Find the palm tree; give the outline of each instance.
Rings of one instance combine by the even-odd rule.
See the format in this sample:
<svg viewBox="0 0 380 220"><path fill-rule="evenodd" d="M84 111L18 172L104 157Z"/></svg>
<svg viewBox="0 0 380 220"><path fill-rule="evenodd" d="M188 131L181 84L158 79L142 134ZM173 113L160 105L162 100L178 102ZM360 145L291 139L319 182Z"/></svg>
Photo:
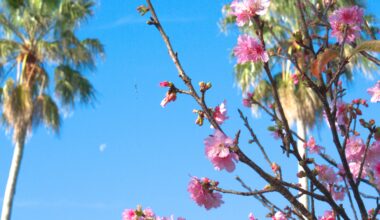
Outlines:
<svg viewBox="0 0 380 220"><path fill-rule="evenodd" d="M33 127L43 124L58 133L61 123L59 107L72 108L77 100L82 103L90 103L94 98L94 88L86 77L81 74L82 70L94 68L97 55L103 55L103 47L98 40L89 38L81 40L74 35L79 24L91 16L94 3L90 0L6 0L1 3L0 18L0 26L3 34L0 40L0 63L8 77L2 90L3 121L13 130L14 152L4 196L2 209L1 220L9 220L11 216L11 211L27 133L32 131ZM54 89L57 99L52 98L49 88ZM54 76L54 83L50 86L50 78ZM55 102L59 99L60 103Z"/></svg>

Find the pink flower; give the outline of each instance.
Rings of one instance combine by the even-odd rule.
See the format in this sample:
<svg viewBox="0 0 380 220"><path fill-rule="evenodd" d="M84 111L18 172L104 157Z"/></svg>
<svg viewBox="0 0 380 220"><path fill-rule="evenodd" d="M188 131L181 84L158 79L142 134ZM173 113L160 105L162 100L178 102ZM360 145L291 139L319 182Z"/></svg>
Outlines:
<svg viewBox="0 0 380 220"><path fill-rule="evenodd" d="M355 180L358 178L360 170L361 161L357 161L359 162L351 162L348 164L350 168L350 170ZM361 174L361 178L365 178L366 175L367 177L367 172L368 166L364 164L363 167L363 169Z"/></svg>
<svg viewBox="0 0 380 220"><path fill-rule="evenodd" d="M224 101L218 106L216 106L214 111L213 116L216 121L219 125L223 123L223 122L230 117L227 116L226 101Z"/></svg>
<svg viewBox="0 0 380 220"><path fill-rule="evenodd" d="M348 120L349 120L347 116L348 111L348 107L346 103L340 101L340 102L337 103L337 110L336 114L337 122L338 126L346 126L348 124Z"/></svg>
<svg viewBox="0 0 380 220"><path fill-rule="evenodd" d="M253 94L249 92L248 91L246 95L245 96L247 97L243 98L243 105L246 107L251 107L252 103Z"/></svg>
<svg viewBox="0 0 380 220"><path fill-rule="evenodd" d="M258 62L260 61L264 62L268 62L269 58L268 54L267 53L264 49L262 44L256 39L251 37L251 36L244 34L246 35L240 35L238 38L238 43L236 47L234 49L234 54L237 58L237 62L240 64L245 63L250 61L254 62Z"/></svg>
<svg viewBox="0 0 380 220"><path fill-rule="evenodd" d="M318 174L318 179L322 182L329 184L334 184L337 180L337 174L334 172L333 168L329 167L325 165L316 165L315 168L317 170Z"/></svg>
<svg viewBox="0 0 380 220"><path fill-rule="evenodd" d="M366 157L366 162L370 163L368 164L373 164L377 163L380 159L380 141L376 141L374 142L373 142L368 151Z"/></svg>
<svg viewBox="0 0 380 220"><path fill-rule="evenodd" d="M353 162L349 162L348 165L355 181L356 181L357 177L358 178L360 170L361 163L361 159L360 161ZM369 168L369 166L365 164L363 166L362 175L361 173L361 178L365 178L366 175L367 177L367 171ZM342 164L339 164L338 166L340 170L341 171L339 171L341 175L345 175L345 171Z"/></svg>
<svg viewBox="0 0 380 220"><path fill-rule="evenodd" d="M335 215L333 211L325 211L324 215L321 217L319 217L319 220L335 220Z"/></svg>
<svg viewBox="0 0 380 220"><path fill-rule="evenodd" d="M372 96L371 98L371 102L376 103L376 102L380 102L380 81L378 81L375 85L374 87L367 89L367 92Z"/></svg>
<svg viewBox="0 0 380 220"><path fill-rule="evenodd" d="M376 167L375 165L375 173L379 178L380 176L380 163L377 163Z"/></svg>
<svg viewBox="0 0 380 220"><path fill-rule="evenodd" d="M243 26L250 21L253 16L258 15L264 15L266 12L269 6L270 2L270 0L234 0L231 4L230 6L231 10L230 14L236 16L236 21L238 26Z"/></svg>
<svg viewBox="0 0 380 220"><path fill-rule="evenodd" d="M147 208L143 210L143 213L145 217L150 217L151 218L155 217L155 215L152 209L148 208Z"/></svg>
<svg viewBox="0 0 380 220"><path fill-rule="evenodd" d="M222 199L222 194L213 192L210 188L211 185L208 179L206 178L202 181L196 177L192 177L191 181L189 183L188 188L188 192L189 192L191 197L199 206L203 206L208 210L212 208L216 208L220 206L220 205L224 203L221 199Z"/></svg>
<svg viewBox="0 0 380 220"><path fill-rule="evenodd" d="M336 113L336 121L335 123L338 130L339 131L340 131L342 127L346 127L349 121L348 114L348 104L342 101L338 101L336 105L337 110ZM327 122L327 124L330 128L330 124L327 118L327 116L325 112L323 112L323 115ZM331 106L331 110L333 107L334 106Z"/></svg>
<svg viewBox="0 0 380 220"><path fill-rule="evenodd" d="M163 107L164 107L168 104L166 103L173 102L176 100L176 92L174 92L168 91L166 94L165 98L161 101L160 105Z"/></svg>
<svg viewBox="0 0 380 220"><path fill-rule="evenodd" d="M221 132L219 130L215 130L215 131L214 135L207 137L204 142L206 147L205 150L206 155L210 161L211 161L214 166L216 170L220 170L225 169L229 172L232 172L235 168L235 162L239 161L238 160L238 157L236 153L230 151L230 147L233 145L233 141Z"/></svg>
<svg viewBox="0 0 380 220"><path fill-rule="evenodd" d="M361 160L365 151L365 145L362 139L358 137L354 136L350 136L352 137L348 138L345 151L347 160L352 161L356 161Z"/></svg>
<svg viewBox="0 0 380 220"><path fill-rule="evenodd" d="M305 148L308 149L310 153L320 153L323 148L324 150L324 148L318 145L316 145L315 140L313 137L310 137L308 141L304 145Z"/></svg>
<svg viewBox="0 0 380 220"><path fill-rule="evenodd" d="M375 184L376 184L378 189L380 189L380 162L378 163L374 166L374 168Z"/></svg>
<svg viewBox="0 0 380 220"><path fill-rule="evenodd" d="M296 85L299 83L299 76L296 74L292 74L291 77L295 86Z"/></svg>
<svg viewBox="0 0 380 220"><path fill-rule="evenodd" d="M287 218L285 214L283 212L277 211L273 217L272 215L272 220L287 220Z"/></svg>
<svg viewBox="0 0 380 220"><path fill-rule="evenodd" d="M344 32L346 26L347 28L347 33L346 42L350 43L354 41L357 36L358 36L361 29L361 27L360 27L363 22L363 9L358 7L359 6L354 6L350 7L347 7L339 9L333 12L333 14L329 16L329 19L332 30L332 36L334 36L338 39L339 43L342 43L344 39Z"/></svg>
<svg viewBox="0 0 380 220"><path fill-rule="evenodd" d="M256 220L256 219L252 213L249 213L248 219L251 220Z"/></svg>
<svg viewBox="0 0 380 220"><path fill-rule="evenodd" d="M122 219L125 220L136 220L134 219L138 216L135 213L135 211L131 209L126 209L122 214Z"/></svg>
<svg viewBox="0 0 380 220"><path fill-rule="evenodd" d="M167 81L162 81L164 82L160 82L159 86L160 84L160 87L171 87L172 85L172 83Z"/></svg>
<svg viewBox="0 0 380 220"><path fill-rule="evenodd" d="M277 164L273 162L271 165L271 168L274 173L275 173L280 170L280 166Z"/></svg>

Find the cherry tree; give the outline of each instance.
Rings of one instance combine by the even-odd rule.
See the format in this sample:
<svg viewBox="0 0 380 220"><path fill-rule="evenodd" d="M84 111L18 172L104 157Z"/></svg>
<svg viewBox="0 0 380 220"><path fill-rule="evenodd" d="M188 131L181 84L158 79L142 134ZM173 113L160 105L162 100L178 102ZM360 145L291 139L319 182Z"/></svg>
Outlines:
<svg viewBox="0 0 380 220"><path fill-rule="evenodd" d="M137 8L141 15L149 14L151 18L146 22L157 29L167 47L170 56L184 85L176 85L169 81L160 82L160 86L168 89L161 103L162 108L169 105L182 95L191 96L198 106L198 110L193 111L197 116L195 123L201 126L207 121L211 124L211 135L204 139L205 154L217 171L226 172L233 172L236 166L247 166L269 184L261 189L253 189L241 179L237 178L246 191L231 190L222 187L223 183L204 177L191 177L187 188L192 201L208 210L224 205L223 194L234 194L238 196L251 196L261 202L268 210L268 216L275 220L294 219L376 219L380 209L380 129L374 119L367 119L363 114L363 110L380 102L380 81L366 91L371 97L370 103L361 98L348 101L346 97L350 91L345 88L343 81L349 80L354 69L359 67L367 71L376 70L380 65L380 61L375 53L380 51L380 43L377 39L378 29L370 25L369 19L360 1L318 0L293 0L289 1L271 0L234 0L223 8L224 16L221 22L223 28L235 25L240 33L232 53L236 59L236 69L237 79L243 90L243 105L253 109L258 109L271 117L273 124L269 129L273 136L282 142L277 148L265 146L251 125L250 119L239 109L238 113L244 125L244 129L229 135L224 128L224 121L229 119L225 101L211 108L206 102L206 94L213 88L211 83L199 82L197 87L184 69L160 21L151 1L146 0L146 4ZM328 146L321 146L312 135L306 135L306 129L311 130L317 118L322 118L327 124L332 141ZM262 164L253 157L244 152L240 146L245 145L239 137L246 133L250 136L249 144L256 145L265 159L266 164ZM281 153L284 158L292 158L296 160L300 168L298 172L284 169L270 158L273 153ZM150 214L145 214L141 208L123 219L161 219ZM278 193L287 201L286 205L270 200L265 194ZM299 178L300 182L293 182L284 177L284 172L292 172ZM322 204L330 208L324 211L317 208ZM256 219L253 213L247 213L249 220ZM297 122L297 131L293 130L292 122Z"/></svg>

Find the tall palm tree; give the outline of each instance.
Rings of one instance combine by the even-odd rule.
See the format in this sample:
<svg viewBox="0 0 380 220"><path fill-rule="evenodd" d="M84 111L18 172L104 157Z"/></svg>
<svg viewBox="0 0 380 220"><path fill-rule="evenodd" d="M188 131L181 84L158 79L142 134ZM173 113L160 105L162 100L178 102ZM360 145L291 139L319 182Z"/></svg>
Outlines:
<svg viewBox="0 0 380 220"><path fill-rule="evenodd" d="M0 41L0 63L8 78L2 90L2 103L3 119L13 132L14 152L4 196L2 209L1 220L10 220L12 206L25 143L25 138L32 128L42 123L57 133L61 124L59 108L64 107L69 108L74 106L75 102L90 103L94 97L94 89L89 80L80 72L88 68L93 70L97 56L103 54L103 47L98 40L89 38L82 40L75 35L76 30L81 22L86 21L92 14L93 1L89 0L5 0L1 2L0 17L0 26L2 33ZM52 98L50 89L54 89L57 99ZM50 85L50 80L54 75L54 83ZM59 100L60 104L55 102Z"/></svg>

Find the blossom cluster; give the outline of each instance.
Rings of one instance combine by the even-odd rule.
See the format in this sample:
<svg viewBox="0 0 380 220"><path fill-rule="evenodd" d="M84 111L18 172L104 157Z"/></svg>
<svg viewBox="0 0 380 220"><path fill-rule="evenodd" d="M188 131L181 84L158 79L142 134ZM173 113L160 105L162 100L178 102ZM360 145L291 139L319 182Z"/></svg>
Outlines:
<svg viewBox="0 0 380 220"><path fill-rule="evenodd" d="M235 17L237 26L241 27L248 24L248 25L252 23L252 19L256 16L263 15L267 12L270 4L270 0L234 0L230 5L230 12L229 14ZM244 35L239 36L237 45L234 49L234 54L237 58L238 63L241 64L248 62L268 62L269 58L268 54L265 49L263 43L259 40L247 34L242 34Z"/></svg>
<svg viewBox="0 0 380 220"><path fill-rule="evenodd" d="M135 209L125 209L123 213L122 214L122 220L175 220L175 219L173 215L172 215L169 217L162 217L156 216L152 209L148 208L143 209L141 208L143 207L139 206ZM176 220L186 220L185 218L179 217Z"/></svg>
<svg viewBox="0 0 380 220"><path fill-rule="evenodd" d="M336 37L341 44L344 40L348 43L351 43L356 39L360 32L363 21L363 16L364 12L363 9L356 6L350 6L352 7L347 7L339 9L333 12L333 14L329 16L329 19L332 30L332 36Z"/></svg>
<svg viewBox="0 0 380 220"><path fill-rule="evenodd" d="M190 183L189 181L188 189L188 193L189 191L191 197L199 206L203 206L208 210L212 208L216 208L223 204L222 195L219 193L215 192L210 188L217 186L219 182L212 181L207 178L204 178L200 179L196 177L192 177Z"/></svg>

